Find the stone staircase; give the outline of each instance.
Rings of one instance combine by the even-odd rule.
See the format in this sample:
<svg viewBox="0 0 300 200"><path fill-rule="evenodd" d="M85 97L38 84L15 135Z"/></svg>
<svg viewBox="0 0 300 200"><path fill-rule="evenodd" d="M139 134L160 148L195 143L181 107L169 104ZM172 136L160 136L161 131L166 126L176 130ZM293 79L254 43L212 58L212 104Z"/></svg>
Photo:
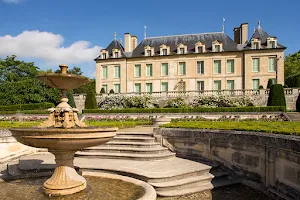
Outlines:
<svg viewBox="0 0 300 200"><path fill-rule="evenodd" d="M220 169L218 165L211 166L188 160L181 159L176 157L174 153L167 148L163 147L158 143L156 142L152 132L118 132L116 136L109 142L103 145L87 148L76 153L75 156L84 159L101 159L114 160L118 159L126 161L130 160L133 162L140 163L139 171L133 172L127 169L112 168L108 166L99 167L93 170L102 170L108 173L116 173L140 179L147 182L153 186L159 196L180 196L212 189L216 187L220 187L238 183L240 182L230 177L228 173ZM141 167L148 166L148 170L152 170L154 173L143 173ZM159 171L155 172L157 167L159 167L167 173L164 174Z"/></svg>
<svg viewBox="0 0 300 200"><path fill-rule="evenodd" d="M81 157L81 156L93 158L110 159L118 159L139 160L159 160L171 158L175 158L175 153L170 152L167 148L161 146L159 143L155 142L155 137L154 139L153 133L137 132L119 132L113 139L106 144L94 147L87 148L80 151L75 154L76 157Z"/></svg>

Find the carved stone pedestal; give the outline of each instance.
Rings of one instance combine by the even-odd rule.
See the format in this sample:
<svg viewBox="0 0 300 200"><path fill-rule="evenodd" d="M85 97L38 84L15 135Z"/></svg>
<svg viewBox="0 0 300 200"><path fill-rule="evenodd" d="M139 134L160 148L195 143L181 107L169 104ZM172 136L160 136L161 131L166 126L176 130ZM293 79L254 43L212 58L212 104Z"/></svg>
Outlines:
<svg viewBox="0 0 300 200"><path fill-rule="evenodd" d="M53 151L49 151L55 155L56 166L55 170L53 174L44 184L43 190L47 195L56 196L73 194L81 191L85 189L86 187L86 182L85 178L79 175L74 168L73 159L74 161L74 155L75 151L67 151L51 150Z"/></svg>

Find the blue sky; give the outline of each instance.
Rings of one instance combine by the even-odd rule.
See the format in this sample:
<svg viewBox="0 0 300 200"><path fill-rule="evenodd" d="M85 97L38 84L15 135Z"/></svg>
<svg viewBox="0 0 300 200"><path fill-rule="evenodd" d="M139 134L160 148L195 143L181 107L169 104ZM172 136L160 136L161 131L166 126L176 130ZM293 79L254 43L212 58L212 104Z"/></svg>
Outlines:
<svg viewBox="0 0 300 200"><path fill-rule="evenodd" d="M253 0L249 2L233 0L223 1L219 0L211 1L190 0L188 1L166 0L139 1L135 0L128 1L120 0L109 1L89 0L83 1L77 0L0 0L0 57L5 57L13 53L27 61L34 61L42 69L56 69L59 63L65 63L71 66L80 66L86 76L93 77L95 72L95 64L93 59L102 47L106 47L114 37L114 32L117 32L117 38L124 40L123 33L128 32L138 36L140 42L143 38L144 26L147 25L147 36L155 36L222 31L222 18L225 17L225 33L233 38L233 28L245 22L249 22L249 38L260 19L262 28L271 35L278 37L279 43L287 46L286 55L300 50L300 14L299 10L300 0L281 1L277 0Z"/></svg>

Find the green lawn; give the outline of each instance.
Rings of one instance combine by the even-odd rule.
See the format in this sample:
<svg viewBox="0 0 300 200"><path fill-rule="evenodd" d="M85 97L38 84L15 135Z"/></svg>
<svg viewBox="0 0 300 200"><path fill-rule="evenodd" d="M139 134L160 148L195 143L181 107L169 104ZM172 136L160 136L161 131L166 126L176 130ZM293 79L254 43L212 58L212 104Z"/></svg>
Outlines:
<svg viewBox="0 0 300 200"><path fill-rule="evenodd" d="M228 121L224 122L220 121L215 122L215 121L209 122L211 121L193 121L189 122L173 122L169 124L162 125L161 127L172 128L177 128L200 129L208 129L231 130L251 131L260 132L264 132L280 134L295 135L300 135L300 123L298 122L260 122L248 121L232 122Z"/></svg>
<svg viewBox="0 0 300 200"><path fill-rule="evenodd" d="M107 127L117 127L120 129L125 128L129 128L134 127L140 125L149 125L153 123L149 120L138 120L136 121L86 121L85 123L90 126ZM40 121L20 122L4 121L0 121L0 128L9 128L26 127L39 126L41 122Z"/></svg>

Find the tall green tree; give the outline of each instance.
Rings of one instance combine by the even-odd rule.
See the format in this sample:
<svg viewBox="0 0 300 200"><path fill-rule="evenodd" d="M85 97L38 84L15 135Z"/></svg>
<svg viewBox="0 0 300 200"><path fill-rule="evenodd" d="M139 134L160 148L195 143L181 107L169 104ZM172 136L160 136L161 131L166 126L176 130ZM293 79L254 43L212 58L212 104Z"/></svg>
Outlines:
<svg viewBox="0 0 300 200"><path fill-rule="evenodd" d="M39 67L35 66L33 62L26 62L18 60L17 60L15 55L11 55L13 56L9 56L4 59L0 59L0 83L9 82L16 82L34 78L38 73Z"/></svg>
<svg viewBox="0 0 300 200"><path fill-rule="evenodd" d="M285 83L290 87L300 87L300 51L296 52L296 53L286 56L284 64L285 66Z"/></svg>
<svg viewBox="0 0 300 200"><path fill-rule="evenodd" d="M71 74L78 75L82 75L83 73L81 70L81 68L74 66L74 67L67 70L68 73ZM59 69L54 72L56 73L61 73L61 70Z"/></svg>

